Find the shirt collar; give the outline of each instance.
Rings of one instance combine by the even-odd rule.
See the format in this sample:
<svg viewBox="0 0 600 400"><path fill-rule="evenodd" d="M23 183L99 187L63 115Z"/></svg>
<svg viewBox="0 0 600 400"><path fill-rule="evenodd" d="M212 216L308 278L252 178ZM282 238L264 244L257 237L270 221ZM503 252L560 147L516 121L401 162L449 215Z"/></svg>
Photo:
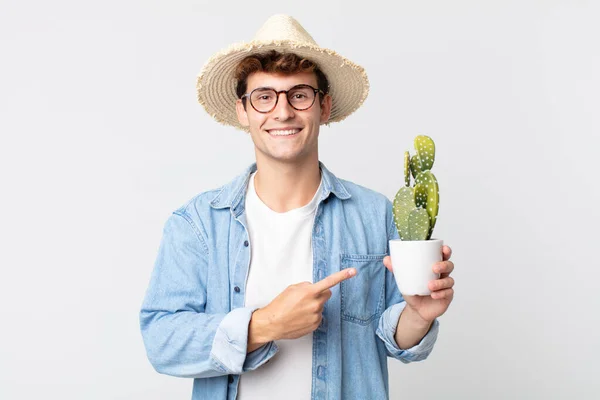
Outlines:
<svg viewBox="0 0 600 400"><path fill-rule="evenodd" d="M226 208L231 208L235 210L241 204L246 192L251 174L257 170L257 164L253 163L241 174L219 189L217 193L210 203L210 206L217 209ZM319 202L327 198L332 193L341 200L345 200L351 197L351 196L341 181L333 173L329 171L321 161L318 162L322 173L322 182L323 188Z"/></svg>

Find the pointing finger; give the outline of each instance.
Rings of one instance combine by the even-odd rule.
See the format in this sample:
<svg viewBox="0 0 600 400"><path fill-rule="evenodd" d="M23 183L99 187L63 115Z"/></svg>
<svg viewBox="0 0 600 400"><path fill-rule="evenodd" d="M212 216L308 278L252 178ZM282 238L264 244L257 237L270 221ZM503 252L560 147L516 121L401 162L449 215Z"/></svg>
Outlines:
<svg viewBox="0 0 600 400"><path fill-rule="evenodd" d="M320 281L314 283L314 289L319 292L329 289L341 282L349 278L353 277L356 273L356 268L348 268L330 275Z"/></svg>

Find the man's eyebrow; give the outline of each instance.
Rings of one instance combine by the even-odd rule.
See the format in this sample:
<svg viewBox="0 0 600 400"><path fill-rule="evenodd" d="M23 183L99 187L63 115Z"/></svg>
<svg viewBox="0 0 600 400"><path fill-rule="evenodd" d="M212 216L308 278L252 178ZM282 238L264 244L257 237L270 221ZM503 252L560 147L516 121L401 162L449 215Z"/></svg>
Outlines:
<svg viewBox="0 0 600 400"><path fill-rule="evenodd" d="M258 86L255 88L247 91L250 92L257 89L271 89L276 91L278 90L271 86ZM304 85L308 86L312 86L311 84L307 83L299 83L291 86L287 89L285 90L289 90L297 86L304 86Z"/></svg>

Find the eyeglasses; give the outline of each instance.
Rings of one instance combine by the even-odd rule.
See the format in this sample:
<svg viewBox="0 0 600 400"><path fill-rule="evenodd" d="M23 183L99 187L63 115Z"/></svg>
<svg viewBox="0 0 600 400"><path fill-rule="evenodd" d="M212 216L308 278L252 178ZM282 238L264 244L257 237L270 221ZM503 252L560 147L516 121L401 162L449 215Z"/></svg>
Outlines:
<svg viewBox="0 0 600 400"><path fill-rule="evenodd" d="M305 84L299 84L287 90L276 91L275 89L266 87L259 87L241 96L241 99L249 98L250 103L255 110L260 113L270 113L277 105L280 93L285 93L288 102L295 110L302 111L309 109L314 104L316 97L316 93L326 94L322 90L313 88L312 86Z"/></svg>

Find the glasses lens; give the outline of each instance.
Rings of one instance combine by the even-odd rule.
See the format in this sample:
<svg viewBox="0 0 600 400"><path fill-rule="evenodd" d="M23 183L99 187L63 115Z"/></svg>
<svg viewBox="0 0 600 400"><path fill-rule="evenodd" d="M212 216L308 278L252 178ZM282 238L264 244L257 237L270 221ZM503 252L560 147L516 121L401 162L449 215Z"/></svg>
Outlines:
<svg viewBox="0 0 600 400"><path fill-rule="evenodd" d="M295 86L289 90L288 95L289 101L294 108L301 110L309 108L313 104L315 93L313 89L309 86Z"/></svg>
<svg viewBox="0 0 600 400"><path fill-rule="evenodd" d="M253 91L250 97L251 105L257 110L261 112L265 112L269 111L273 108L275 104L277 99L277 95L275 91L271 89L264 88L260 88Z"/></svg>

